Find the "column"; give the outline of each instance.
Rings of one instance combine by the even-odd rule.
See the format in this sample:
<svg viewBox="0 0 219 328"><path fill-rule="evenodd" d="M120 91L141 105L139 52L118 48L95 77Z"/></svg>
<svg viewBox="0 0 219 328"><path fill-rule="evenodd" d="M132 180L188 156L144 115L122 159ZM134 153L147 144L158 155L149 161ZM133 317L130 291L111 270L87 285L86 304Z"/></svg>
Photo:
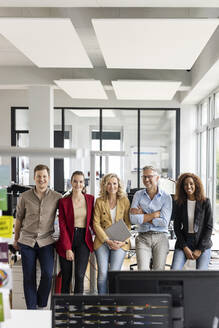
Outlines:
<svg viewBox="0 0 219 328"><path fill-rule="evenodd" d="M54 142L54 115L53 111L54 103L54 89L50 86L34 86L29 88L29 139L30 143L29 146L35 148L53 148ZM30 157L30 174L29 183L34 184L33 176L33 172L34 168L37 164L43 164L47 165L50 169L50 186L53 187L54 183L54 172L53 174L54 159L49 157Z"/></svg>

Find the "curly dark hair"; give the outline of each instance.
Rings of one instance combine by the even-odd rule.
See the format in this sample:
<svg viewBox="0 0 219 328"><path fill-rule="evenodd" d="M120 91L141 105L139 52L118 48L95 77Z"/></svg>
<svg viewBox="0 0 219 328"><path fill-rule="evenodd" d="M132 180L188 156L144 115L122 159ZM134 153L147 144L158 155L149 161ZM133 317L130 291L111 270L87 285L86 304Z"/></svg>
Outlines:
<svg viewBox="0 0 219 328"><path fill-rule="evenodd" d="M177 180L176 185L176 192L175 197L174 197L177 202L177 203L181 205L186 199L187 201L187 195L184 189L184 183L186 178L192 178L195 184L195 200L198 201L202 202L205 201L206 197L205 198L204 188L201 179L196 175L192 173L182 173Z"/></svg>

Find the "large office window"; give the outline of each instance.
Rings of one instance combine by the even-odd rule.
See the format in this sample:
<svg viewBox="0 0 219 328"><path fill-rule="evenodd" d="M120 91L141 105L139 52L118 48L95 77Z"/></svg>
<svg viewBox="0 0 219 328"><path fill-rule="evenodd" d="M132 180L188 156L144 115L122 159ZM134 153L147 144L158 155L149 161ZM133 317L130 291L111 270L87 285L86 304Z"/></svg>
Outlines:
<svg viewBox="0 0 219 328"><path fill-rule="evenodd" d="M74 108L54 108L54 146L58 147L71 148L79 150L81 155L76 158L66 158L63 160L57 160L54 166L59 168L59 175L54 174L54 181L58 178L65 181L62 183L64 191L70 187L70 178L73 171L80 170L84 172L89 193L90 186L91 166L93 168L91 152L95 152L95 168L96 184L98 187L101 176L109 172L117 173L121 178L126 189L132 188L141 187L141 170L146 165L152 165L158 168L163 177L169 177L173 179L179 174L179 109L116 109L110 108L106 109ZM28 146L28 110L26 109L25 127L26 139L23 138ZM20 145L16 141L14 145ZM61 181L57 181L58 187ZM19 109L14 109L15 113ZM14 133L18 134L17 129ZM20 172L20 165L18 169Z"/></svg>
<svg viewBox="0 0 219 328"><path fill-rule="evenodd" d="M208 111L209 113L208 108L208 102L206 101L200 106L202 107L201 114L201 125L204 126L208 123L208 118L209 114Z"/></svg>
<svg viewBox="0 0 219 328"><path fill-rule="evenodd" d="M219 118L219 91L217 94L216 92L215 99L215 118Z"/></svg>
<svg viewBox="0 0 219 328"><path fill-rule="evenodd" d="M112 128L109 127L108 130L103 129L105 130L102 132L102 151L120 151L122 146L121 133L122 132L118 129L117 131ZM118 156L104 156L105 161L102 161L102 174L108 173L109 172L113 172L120 176L121 172L121 168L120 157ZM94 151L99 151L100 149L100 132L96 130L92 130L92 143L91 150ZM99 175L101 161L97 161L97 166L98 164L97 171Z"/></svg>
<svg viewBox="0 0 219 328"><path fill-rule="evenodd" d="M65 135L64 144L65 149L66 148L76 149L80 152L76 158L64 158L64 168L65 190L71 187L70 179L72 174L75 170L80 170L84 172L86 180L87 188L88 193L90 190L89 177L90 179L90 150L92 150L92 133L93 129L99 130L99 119L100 111L97 109L63 108L55 108L54 112L64 111L64 123L63 121Z"/></svg>
<svg viewBox="0 0 219 328"><path fill-rule="evenodd" d="M207 153L206 155L207 149L207 132L206 130L202 132L200 137L201 149L201 153L200 151L201 157L201 171L200 175L205 189L206 191L207 185L206 169L207 165L206 161L207 159Z"/></svg>
<svg viewBox="0 0 219 328"><path fill-rule="evenodd" d="M197 113L197 120L198 124L197 128L198 148L198 155L199 153L198 162L198 173L200 176L204 185L207 196L211 199L213 210L215 227L219 227L219 92L215 92L205 99L203 103L199 104Z"/></svg>
<svg viewBox="0 0 219 328"><path fill-rule="evenodd" d="M106 160L110 163L114 163L113 165L114 167L109 168L108 172L116 172L121 178L126 188L128 187L136 186L137 164L137 157L135 154L133 157L133 153L137 151L137 133L138 129L137 114L137 110L127 110L120 109L122 110L111 110L113 114L110 118L110 110L104 110L102 112L102 127L103 131L111 130L119 132L120 136L120 143L115 147L113 147L113 144L107 146L110 148L105 148L103 143L103 150L113 150L120 151L122 155L118 156L114 156L110 155ZM103 170L107 168L103 168Z"/></svg>
<svg viewBox="0 0 219 328"><path fill-rule="evenodd" d="M215 208L215 213L217 222L219 225L219 127L217 128L216 129L216 181L215 188L216 193L215 197L216 199Z"/></svg>
<svg viewBox="0 0 219 328"><path fill-rule="evenodd" d="M214 152L215 156L214 167L215 178L214 181L214 194L215 206L214 206L216 222L218 225L219 227L219 91L215 96L215 105L214 112L215 116L214 123L215 128L214 135Z"/></svg>
<svg viewBox="0 0 219 328"><path fill-rule="evenodd" d="M167 110L146 110L140 112L140 143L141 147L140 156L140 166L141 170L145 165L151 165L157 168L161 174L162 177L170 177L175 179L176 161L175 162L176 154L176 115L175 111ZM141 186L143 187L142 181Z"/></svg>

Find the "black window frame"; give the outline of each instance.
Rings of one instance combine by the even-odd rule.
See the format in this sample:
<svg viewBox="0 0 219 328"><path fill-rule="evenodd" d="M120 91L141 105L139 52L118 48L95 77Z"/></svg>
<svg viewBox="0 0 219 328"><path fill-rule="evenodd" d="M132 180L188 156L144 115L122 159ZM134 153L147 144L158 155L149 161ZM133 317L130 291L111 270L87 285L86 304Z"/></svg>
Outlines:
<svg viewBox="0 0 219 328"><path fill-rule="evenodd" d="M138 172L137 179L137 188L140 188L140 160L141 138L141 130L140 126L141 122L141 111L154 111L159 110L172 111L176 111L175 133L176 137L175 154L175 176L178 177L180 173L180 108L165 108L161 107L151 108L123 108L121 107L117 108L107 107L103 108L91 107L54 107L54 110L62 110L62 122L61 122L63 137L63 144L64 146L65 130L65 110L87 110L92 108L94 110L99 110L99 130L100 152L102 149L102 142L104 138L103 123L103 110L131 110L137 112L137 174ZM22 107L17 107L13 106L15 107L11 107L11 145L16 147L16 133L29 133L29 131L24 130L20 131L15 129L16 123L16 118L15 111L21 109L27 109L29 108L24 106ZM16 182L16 158L11 158L11 166L12 180ZM100 176L102 176L102 158L100 155Z"/></svg>

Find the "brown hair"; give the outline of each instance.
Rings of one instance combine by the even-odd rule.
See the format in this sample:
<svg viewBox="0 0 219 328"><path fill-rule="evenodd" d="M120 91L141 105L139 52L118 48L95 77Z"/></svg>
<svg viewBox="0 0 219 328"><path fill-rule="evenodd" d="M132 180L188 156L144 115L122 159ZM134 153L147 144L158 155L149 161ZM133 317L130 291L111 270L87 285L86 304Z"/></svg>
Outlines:
<svg viewBox="0 0 219 328"><path fill-rule="evenodd" d="M34 169L34 178L35 176L37 171L47 170L48 176L50 176L50 170L48 166L43 164L38 164Z"/></svg>
<svg viewBox="0 0 219 328"><path fill-rule="evenodd" d="M72 184L73 177L77 175L83 176L85 182L85 177L83 172L78 170L76 172L75 170L72 174L71 178L71 182ZM86 188L85 185L82 191L83 194L86 194Z"/></svg>
<svg viewBox="0 0 219 328"><path fill-rule="evenodd" d="M206 198L204 192L204 188L200 178L196 175L192 173L182 173L177 180L176 185L176 189L175 200L181 205L186 199L187 201L187 195L184 189L184 183L186 178L192 178L195 184L195 197L196 201L198 201L203 202Z"/></svg>
<svg viewBox="0 0 219 328"><path fill-rule="evenodd" d="M116 178L118 182L118 187L117 198L120 199L124 197L125 196L125 192L124 192L122 184L120 178L116 175L118 174L112 173L110 173L106 175L101 179L100 186L100 190L99 194L101 198L102 198L106 201L108 197L108 194L106 190L107 186L108 183L111 178Z"/></svg>

